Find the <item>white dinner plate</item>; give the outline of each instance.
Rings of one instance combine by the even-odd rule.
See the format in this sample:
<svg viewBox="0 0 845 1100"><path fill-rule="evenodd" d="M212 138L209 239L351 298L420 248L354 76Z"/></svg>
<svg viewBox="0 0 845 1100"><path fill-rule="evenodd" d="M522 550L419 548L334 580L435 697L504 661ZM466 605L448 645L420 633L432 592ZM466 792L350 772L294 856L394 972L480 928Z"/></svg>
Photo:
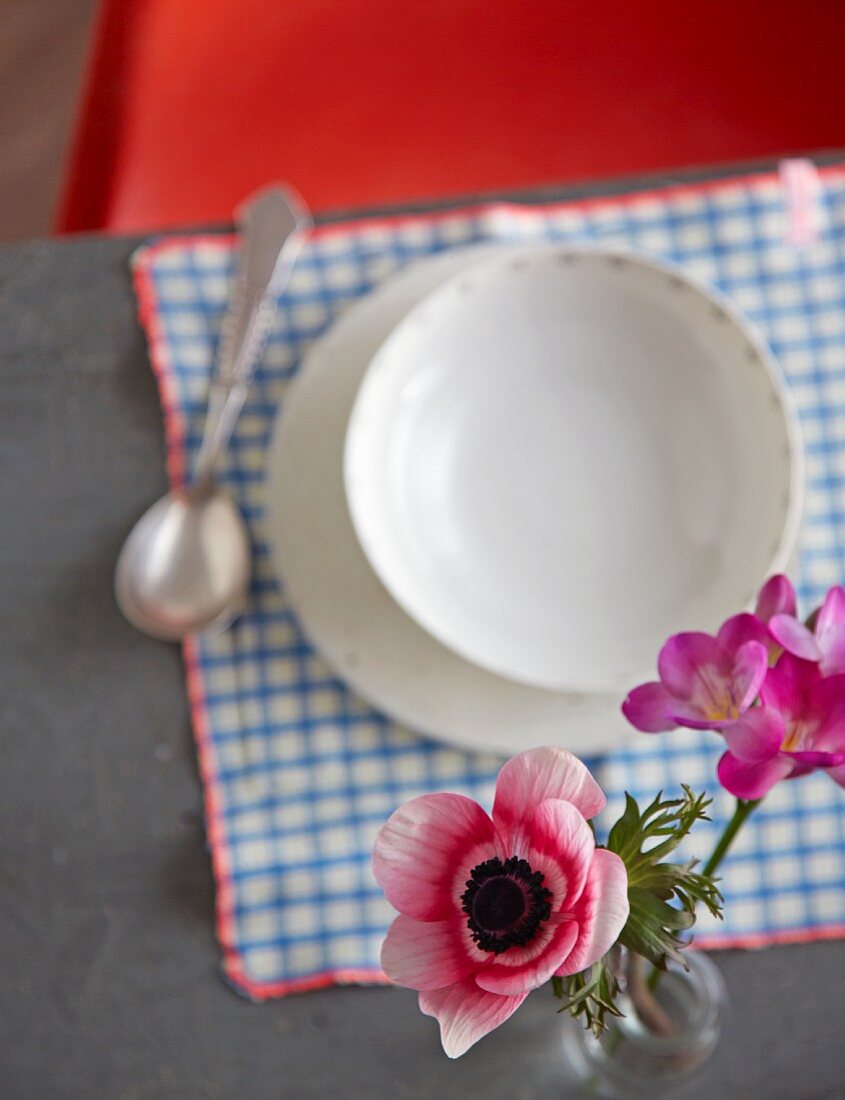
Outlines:
<svg viewBox="0 0 845 1100"><path fill-rule="evenodd" d="M441 643L492 673L551 691L622 692L649 676L660 642L679 629L711 629L744 605L764 577L785 567L794 547L800 516L800 457L793 415L772 356L729 302L672 266L632 253L548 243L510 255L489 256L445 282L405 315L372 358L350 417L345 456L346 489L353 523L369 561L397 602Z"/></svg>
<svg viewBox="0 0 845 1100"><path fill-rule="evenodd" d="M268 527L275 567L306 636L341 677L375 707L411 728L467 749L510 754L535 745L559 745L584 754L604 751L621 743L631 732L620 712L620 694L582 694L542 689L497 676L460 657L428 633L396 603L374 573L353 529L344 488L344 446L348 422L358 389L373 356L398 323L422 298L459 272L489 255L518 256L527 248L485 245L444 253L410 265L349 308L308 352L294 381L289 384L277 420L266 473Z"/></svg>
<svg viewBox="0 0 845 1100"><path fill-rule="evenodd" d="M537 689L498 677L466 661L431 636L401 609L376 577L356 538L347 507L343 478L344 441L350 412L361 380L375 352L403 316L427 293L483 255L515 251L488 245L447 252L410 265L347 310L308 352L294 381L289 385L277 419L267 473L267 516L274 563L304 632L342 679L377 708L411 728L467 749L510 754L535 745L560 745L580 753L602 751L620 743L630 731L619 711L620 698L561 693Z"/></svg>

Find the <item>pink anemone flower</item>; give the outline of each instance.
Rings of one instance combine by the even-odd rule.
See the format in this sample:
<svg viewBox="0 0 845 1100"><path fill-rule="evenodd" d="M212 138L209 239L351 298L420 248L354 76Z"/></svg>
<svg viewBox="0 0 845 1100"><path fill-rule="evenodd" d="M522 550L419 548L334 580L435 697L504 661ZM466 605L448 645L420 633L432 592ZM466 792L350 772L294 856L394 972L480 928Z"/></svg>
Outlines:
<svg viewBox="0 0 845 1100"><path fill-rule="evenodd" d="M715 637L701 632L680 633L669 638L658 655L659 681L640 685L629 694L622 706L623 714L634 727L645 732L662 732L681 726L699 729L719 729L740 717L754 702L765 678L768 665L768 652L765 644L766 626L753 615L743 613L726 621Z"/></svg>
<svg viewBox="0 0 845 1100"><path fill-rule="evenodd" d="M832 675L845 672L845 589L841 586L834 586L828 592L816 618L812 631L795 617L795 613L779 613L772 618L769 627L772 634L782 648L793 655L818 664L823 675Z"/></svg>
<svg viewBox="0 0 845 1100"><path fill-rule="evenodd" d="M785 653L768 673L761 692L761 705L748 711L736 722L721 730L729 748L718 764L718 775L721 785L738 799L751 800L762 798L780 779L795 778L817 768L826 770L835 781L845 787L845 674L823 677L817 666Z"/></svg>
<svg viewBox="0 0 845 1100"><path fill-rule="evenodd" d="M578 973L596 962L614 944L628 917L627 872L618 855L597 847L587 821L604 807L606 799L585 765L563 749L541 748L523 752L504 765L497 780L492 818L472 799L458 794L438 793L415 797L397 810L380 830L374 846L373 871L388 900L399 912L385 938L381 959L384 970L395 982L418 990L421 1011L438 1019L444 1052L456 1058L513 1014L530 992L552 977Z"/></svg>

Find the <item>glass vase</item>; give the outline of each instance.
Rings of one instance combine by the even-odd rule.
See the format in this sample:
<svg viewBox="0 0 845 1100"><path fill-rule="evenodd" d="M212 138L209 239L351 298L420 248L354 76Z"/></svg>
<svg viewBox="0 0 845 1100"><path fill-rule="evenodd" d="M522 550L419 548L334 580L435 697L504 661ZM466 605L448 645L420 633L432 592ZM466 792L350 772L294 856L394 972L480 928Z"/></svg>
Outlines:
<svg viewBox="0 0 845 1100"><path fill-rule="evenodd" d="M726 992L722 976L713 962L703 953L690 951L683 953L688 970L673 961L661 976L653 995L672 1024L672 1034L657 1034L651 1029L627 992L620 997L618 1006L626 1015L612 1019L599 1040L585 1029L582 1022L568 1017L564 1037L565 1052L573 1072L588 1094L605 1097L628 1098L667 1096L696 1074L712 1054L719 1040L726 1009Z"/></svg>

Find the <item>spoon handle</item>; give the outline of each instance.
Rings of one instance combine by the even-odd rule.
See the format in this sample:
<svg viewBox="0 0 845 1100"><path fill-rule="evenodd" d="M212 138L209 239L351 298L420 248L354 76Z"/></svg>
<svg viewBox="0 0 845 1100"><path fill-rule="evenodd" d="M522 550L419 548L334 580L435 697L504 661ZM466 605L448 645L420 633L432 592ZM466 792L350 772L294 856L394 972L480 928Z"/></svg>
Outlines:
<svg viewBox="0 0 845 1100"><path fill-rule="evenodd" d="M242 236L240 256L227 313L222 325L215 375L210 394L204 434L194 474L194 483L198 487L212 480L217 459L229 440L247 395L248 386L263 352L276 310L277 297L285 288L295 261L302 247L305 231L311 227L312 221L303 200L290 188L274 185L257 192L238 208L235 217Z"/></svg>

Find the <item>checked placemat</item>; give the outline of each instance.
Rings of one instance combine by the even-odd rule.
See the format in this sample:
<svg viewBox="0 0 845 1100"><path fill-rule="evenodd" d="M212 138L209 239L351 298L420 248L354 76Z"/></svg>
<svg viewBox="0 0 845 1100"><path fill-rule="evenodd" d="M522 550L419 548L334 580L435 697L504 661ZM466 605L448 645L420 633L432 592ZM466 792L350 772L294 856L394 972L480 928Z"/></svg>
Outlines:
<svg viewBox="0 0 845 1100"><path fill-rule="evenodd" d="M188 686L205 794L208 834L217 885L217 928L226 979L241 993L259 999L336 982L385 982L378 964L380 944L392 914L370 875L369 856L374 833L397 804L420 793L445 789L467 793L489 805L500 759L461 753L400 727L362 702L339 681L303 637L273 571L264 520L265 467L274 416L306 350L347 306L404 265L434 252L481 241L588 240L641 250L673 260L723 290L760 327L782 365L801 415L807 458L807 500L798 583L805 610L819 601L827 585L845 580L845 165L822 169L813 234L789 234L789 200L779 175L746 177L585 202L540 206L497 205L321 227L309 238L280 306L272 335L222 472L249 523L256 556L250 608L232 629L216 637L190 639L185 646ZM723 870L723 889L728 900L724 924L701 920L699 944L746 946L845 935L845 792L820 774L778 787L749 821ZM134 258L135 284L165 416L169 475L178 483L197 455L217 337L233 264L234 238L204 235L163 238L143 247ZM722 743L716 735L683 730L658 737L633 734L629 748L590 762L616 814L626 789L644 800L684 782L714 794L713 824L697 828L692 848L705 857L733 806L713 778Z"/></svg>

